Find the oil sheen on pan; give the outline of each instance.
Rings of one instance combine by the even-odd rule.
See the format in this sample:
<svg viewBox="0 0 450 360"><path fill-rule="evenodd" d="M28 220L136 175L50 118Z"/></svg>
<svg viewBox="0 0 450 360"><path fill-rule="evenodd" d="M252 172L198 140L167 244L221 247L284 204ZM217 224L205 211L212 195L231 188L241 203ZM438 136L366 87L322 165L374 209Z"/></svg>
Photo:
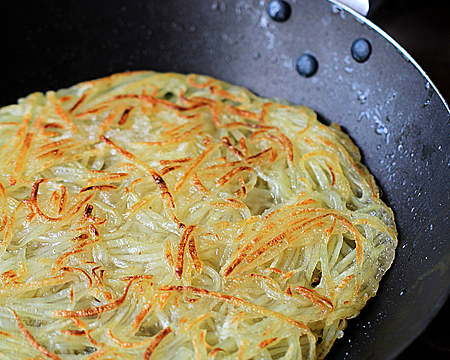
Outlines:
<svg viewBox="0 0 450 360"><path fill-rule="evenodd" d="M142 71L114 75L54 92L32 94L0 110L0 354L7 359L26 359L39 356L54 359L321 359L328 353L334 341L342 336L347 319L354 317L376 292L380 280L393 261L397 240L393 212L380 200L377 185L363 164L358 149L338 125L324 126L309 108L257 97L248 90L204 76Z"/></svg>

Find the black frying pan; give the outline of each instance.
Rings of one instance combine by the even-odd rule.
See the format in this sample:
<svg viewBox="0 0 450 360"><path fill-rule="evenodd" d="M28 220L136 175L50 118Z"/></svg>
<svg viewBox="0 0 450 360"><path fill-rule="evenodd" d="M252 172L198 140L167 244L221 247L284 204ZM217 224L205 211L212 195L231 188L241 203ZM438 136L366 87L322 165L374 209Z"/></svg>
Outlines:
<svg viewBox="0 0 450 360"><path fill-rule="evenodd" d="M330 355L332 359L392 359L420 334L447 298L450 284L450 120L448 107L433 85L413 60L388 36L363 18L339 8L325 0L289 0L292 12L285 22L274 21L267 13L269 0L212 1L199 0L181 1L113 1L103 2L66 1L62 2L40 1L35 8L22 8L3 15L13 21L3 34L2 57L10 61L2 76L2 106L11 103L30 92L66 87L81 81L127 70L142 69L206 74L247 87L262 96L285 98L296 103L302 103L316 110L323 121L340 123L361 149L365 163L375 176L384 194L384 200L395 210L399 232L399 245L394 265L382 281L378 296L370 301L359 317L350 321L343 339L337 341ZM296 68L297 59L303 54L312 54L318 63L317 73L309 77L300 76ZM371 55L366 62L355 62L350 50L352 43L359 38L366 38L371 46Z"/></svg>

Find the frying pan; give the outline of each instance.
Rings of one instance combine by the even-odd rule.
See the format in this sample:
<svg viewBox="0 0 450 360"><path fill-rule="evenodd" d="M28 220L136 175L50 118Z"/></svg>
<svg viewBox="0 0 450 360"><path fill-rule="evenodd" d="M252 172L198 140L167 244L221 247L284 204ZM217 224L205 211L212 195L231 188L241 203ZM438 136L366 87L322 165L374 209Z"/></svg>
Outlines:
<svg viewBox="0 0 450 360"><path fill-rule="evenodd" d="M126 70L145 69L205 74L249 88L261 96L282 98L312 107L324 123L338 122L362 150L364 162L374 175L383 193L383 198L395 211L399 233L399 244L394 264L383 279L377 297L371 299L358 317L349 321L344 338L337 341L329 356L330 359L393 359L420 334L444 302L449 292L450 266L450 123L449 108L430 80L411 57L390 37L366 19L349 9L324 0L288 0L291 9L289 17L283 21L274 21L267 13L270 0L209 1L125 1L111 0L107 2L66 1L62 2L40 1L38 7L14 10L6 15L11 22L8 29L10 35L4 35L2 51L10 66L2 74L2 105L6 105L31 92L67 87L80 81L99 77ZM303 53L315 57L318 66L313 76L305 77L297 73L297 60ZM364 62L355 61L350 50L354 40L365 38L370 44L370 57Z"/></svg>

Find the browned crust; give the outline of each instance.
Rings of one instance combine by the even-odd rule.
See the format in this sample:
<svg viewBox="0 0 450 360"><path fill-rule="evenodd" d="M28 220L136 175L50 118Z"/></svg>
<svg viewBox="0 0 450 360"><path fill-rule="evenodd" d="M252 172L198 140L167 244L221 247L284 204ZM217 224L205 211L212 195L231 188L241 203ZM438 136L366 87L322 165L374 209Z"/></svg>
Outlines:
<svg viewBox="0 0 450 360"><path fill-rule="evenodd" d="M155 350L158 346L164 339L165 337L169 335L172 331L171 327L169 326L162 330L155 336L150 344L146 349L146 350L143 356L143 360L149 360Z"/></svg>

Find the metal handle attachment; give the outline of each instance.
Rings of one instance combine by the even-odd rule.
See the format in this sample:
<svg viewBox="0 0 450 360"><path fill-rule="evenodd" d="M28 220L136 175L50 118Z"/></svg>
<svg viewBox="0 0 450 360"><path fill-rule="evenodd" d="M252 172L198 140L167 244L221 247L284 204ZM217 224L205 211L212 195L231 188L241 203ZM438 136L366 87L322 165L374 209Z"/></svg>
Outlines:
<svg viewBox="0 0 450 360"><path fill-rule="evenodd" d="M335 0L335 2L340 3L349 7L358 13L364 16L371 15L381 4L384 0Z"/></svg>
<svg viewBox="0 0 450 360"><path fill-rule="evenodd" d="M369 9L369 0L337 0L336 2L347 6L365 17L368 13Z"/></svg>

